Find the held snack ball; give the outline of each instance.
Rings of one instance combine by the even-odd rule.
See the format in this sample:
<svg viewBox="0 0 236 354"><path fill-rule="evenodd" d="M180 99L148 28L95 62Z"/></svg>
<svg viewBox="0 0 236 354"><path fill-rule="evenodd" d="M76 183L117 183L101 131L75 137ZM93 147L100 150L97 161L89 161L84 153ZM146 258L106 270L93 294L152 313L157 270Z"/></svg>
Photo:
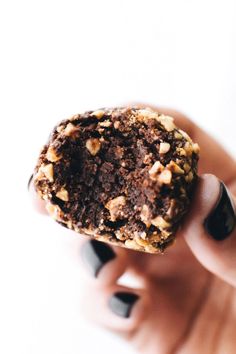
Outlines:
<svg viewBox="0 0 236 354"><path fill-rule="evenodd" d="M197 179L197 167L199 147L185 132L175 126L173 118L159 113L148 108L142 109L135 107L104 109L78 114L58 124L53 131L47 144L41 152L34 174L34 185L38 194L46 203L46 208L51 216L58 222L68 228L101 241L107 242L135 250L151 253L161 252L172 242L183 215L187 212L194 185Z"/></svg>

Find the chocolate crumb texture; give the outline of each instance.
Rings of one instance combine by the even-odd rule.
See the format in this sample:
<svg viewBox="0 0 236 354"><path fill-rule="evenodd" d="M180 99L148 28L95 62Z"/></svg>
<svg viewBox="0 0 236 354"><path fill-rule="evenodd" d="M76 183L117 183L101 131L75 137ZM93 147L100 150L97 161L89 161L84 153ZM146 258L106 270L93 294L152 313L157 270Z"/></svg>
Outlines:
<svg viewBox="0 0 236 354"><path fill-rule="evenodd" d="M172 244L178 227L184 214L187 212L195 183L197 179L197 167L199 152L199 145L193 142L187 133L176 127L173 118L159 113L148 108L142 109L135 107L123 107L110 109L106 108L75 115L57 125L52 132L48 142L41 151L34 173L34 185L38 194L45 202L48 213L59 223L81 234L87 235L98 240L118 245L135 250L151 253L163 252L168 245Z"/></svg>

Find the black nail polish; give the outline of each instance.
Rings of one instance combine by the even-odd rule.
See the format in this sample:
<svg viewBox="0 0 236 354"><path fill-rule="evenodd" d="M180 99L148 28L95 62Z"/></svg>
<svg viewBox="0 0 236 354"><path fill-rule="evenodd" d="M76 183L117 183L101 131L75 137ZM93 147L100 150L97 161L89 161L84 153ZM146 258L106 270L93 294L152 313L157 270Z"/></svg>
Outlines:
<svg viewBox="0 0 236 354"><path fill-rule="evenodd" d="M220 184L220 195L218 201L216 205L212 211L204 221L204 226L207 231L215 240L220 241L226 239L232 232L236 225L236 216L234 206L229 193L226 187L222 181Z"/></svg>
<svg viewBox="0 0 236 354"><path fill-rule="evenodd" d="M84 261L89 267L92 273L95 277L97 277L99 272L104 265L108 262L115 258L115 254L111 247L106 244L105 243L94 240L90 240L83 245L82 250L82 257Z"/></svg>
<svg viewBox="0 0 236 354"><path fill-rule="evenodd" d="M109 299L109 303L108 304L111 310L117 315L121 317L128 318L134 305L139 298L139 296L135 294L126 292L117 292Z"/></svg>
<svg viewBox="0 0 236 354"><path fill-rule="evenodd" d="M33 177L33 174L32 174L29 179L28 181L27 188L29 190Z"/></svg>

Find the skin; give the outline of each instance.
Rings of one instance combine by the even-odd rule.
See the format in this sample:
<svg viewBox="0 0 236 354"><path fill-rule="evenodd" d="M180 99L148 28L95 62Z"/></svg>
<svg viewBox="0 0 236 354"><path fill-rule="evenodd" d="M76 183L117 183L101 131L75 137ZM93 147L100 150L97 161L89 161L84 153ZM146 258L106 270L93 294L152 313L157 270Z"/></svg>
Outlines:
<svg viewBox="0 0 236 354"><path fill-rule="evenodd" d="M219 197L219 179L224 181L232 195L234 205L236 205L236 163L221 146L186 117L178 112L171 110L158 108L158 110L175 118L176 125L187 132L201 146L201 155L199 169L200 178L190 211L186 217L177 235L177 242L166 251L165 255L150 255L119 248L112 247L117 256L102 268L97 278L92 278L88 272L88 282L86 282L85 297L83 308L86 316L101 326L124 337L129 343L142 353L149 354L231 354L235 353L236 339L236 230L224 241L215 241L208 235L203 226L204 220L214 207ZM117 316L108 308L108 299L117 291L133 292L141 296L132 309L130 318L126 319ZM122 275L127 273L132 274L138 278L140 285L139 289L120 285L117 281ZM45 213L43 202L37 198L31 185L32 198L38 211ZM81 237L79 241L81 250L88 239ZM81 267L89 266L81 263Z"/></svg>

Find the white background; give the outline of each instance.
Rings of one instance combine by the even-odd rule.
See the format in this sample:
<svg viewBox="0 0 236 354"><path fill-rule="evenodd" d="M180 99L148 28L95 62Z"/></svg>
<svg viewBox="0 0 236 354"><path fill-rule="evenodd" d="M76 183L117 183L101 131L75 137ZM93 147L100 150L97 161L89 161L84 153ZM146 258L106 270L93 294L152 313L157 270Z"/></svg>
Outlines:
<svg viewBox="0 0 236 354"><path fill-rule="evenodd" d="M115 337L88 324L81 316L79 307L83 281L78 261L77 236L62 230L53 222L37 215L32 211L26 189L27 180L34 166L39 149L46 139L51 128L61 119L83 110L115 105L127 102L138 101L173 107L183 111L221 141L232 153L236 155L236 67L236 14L235 1L149 0L100 1L6 0L0 2L0 97L1 193L0 270L1 274L0 305L1 338L0 352L6 354L53 354L132 353L131 349Z"/></svg>

